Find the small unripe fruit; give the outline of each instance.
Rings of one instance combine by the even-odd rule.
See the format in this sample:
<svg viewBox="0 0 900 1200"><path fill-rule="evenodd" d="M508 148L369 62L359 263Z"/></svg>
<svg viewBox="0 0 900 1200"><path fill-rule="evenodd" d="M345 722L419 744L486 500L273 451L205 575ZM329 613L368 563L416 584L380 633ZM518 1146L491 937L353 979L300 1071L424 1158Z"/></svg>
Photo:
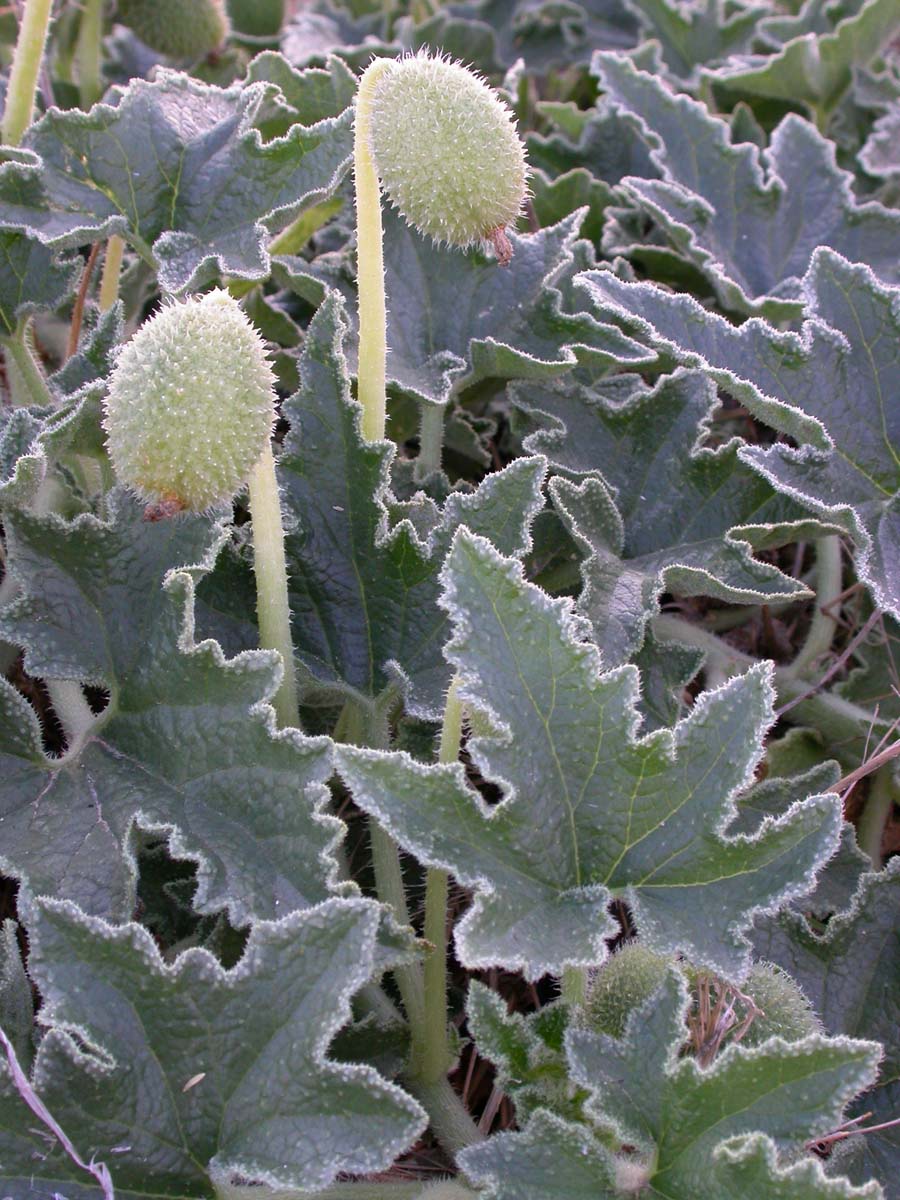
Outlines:
<svg viewBox="0 0 900 1200"><path fill-rule="evenodd" d="M444 1179L427 1184L421 1192L416 1195L415 1200L475 1200L475 1194L469 1189L451 1179Z"/></svg>
<svg viewBox="0 0 900 1200"><path fill-rule="evenodd" d="M798 984L778 966L764 961L754 964L746 980L741 986L743 991L750 996L762 1013L754 1019L742 1041L743 1045L757 1045L776 1035L788 1041L797 1041L811 1034L822 1032L822 1024L812 1008L809 1000Z"/></svg>
<svg viewBox="0 0 900 1200"><path fill-rule="evenodd" d="M199 58L217 49L227 37L229 27L222 0L118 0L117 19L133 31L144 44L169 58Z"/></svg>
<svg viewBox="0 0 900 1200"><path fill-rule="evenodd" d="M409 223L436 241L463 248L480 240L493 240L502 259L505 255L504 230L518 218L526 193L525 149L514 128L513 115L490 85L458 63L422 52L392 61L379 61L371 112L371 153L386 194Z"/></svg>
<svg viewBox="0 0 900 1200"><path fill-rule="evenodd" d="M668 969L673 960L650 950L640 943L633 940L621 946L602 967L593 981L585 1007L586 1022L596 1031L618 1039L623 1036L629 1015L653 995L665 980Z"/></svg>
<svg viewBox="0 0 900 1200"><path fill-rule="evenodd" d="M274 422L274 374L266 358L265 345L236 301L226 292L217 289L201 297L167 305L144 324L120 353L110 379L104 419L111 461L120 480L153 506L147 515L157 519L177 511L201 512L229 500L239 491L264 450Z"/></svg>
<svg viewBox="0 0 900 1200"><path fill-rule="evenodd" d="M241 34L257 38L271 38L277 36L283 23L285 14L285 0L228 0L227 8L233 29Z"/></svg>

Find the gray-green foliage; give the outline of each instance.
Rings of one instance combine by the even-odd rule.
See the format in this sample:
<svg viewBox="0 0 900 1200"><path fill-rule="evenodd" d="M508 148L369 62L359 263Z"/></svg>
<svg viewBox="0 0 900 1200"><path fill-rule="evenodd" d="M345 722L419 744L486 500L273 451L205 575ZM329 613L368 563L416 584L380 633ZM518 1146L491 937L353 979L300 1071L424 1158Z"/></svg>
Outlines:
<svg viewBox="0 0 900 1200"><path fill-rule="evenodd" d="M0 1196L16 1200L247 1200L275 1193L503 1200L900 1200L896 839L896 757L841 796L865 759L894 745L900 705L900 463L897 0L450 0L313 0L294 10L229 1L235 33L186 47L183 72L158 62L184 29L150 50L105 5L56 4L31 127L0 155L0 995ZM286 546L294 662L260 650L254 568L264 521L256 501L154 523L115 486L101 420L105 392L122 350L169 295L226 287L270 346L279 395L273 445ZM534 173L505 268L481 248L442 250L386 211L388 437L367 443L360 434L356 253L350 160L358 76L373 58L424 49L475 65L511 106ZM454 675L465 707L461 761L435 767L438 722ZM451 873L449 1011L439 999L440 867ZM380 823L399 841L412 929L373 898L402 890ZM270 704L284 666L296 672L301 704L277 727ZM6 102L18 13L0 13L0 107ZM191 417L222 400L196 383L182 400ZM822 569L835 534L843 543L839 580ZM205 454L206 424L196 424L190 461ZM620 987L619 972L638 959L649 970ZM843 1139L845 1120L886 1127ZM424 1162L454 1178L425 1183ZM127 248L116 280L114 234Z"/></svg>
<svg viewBox="0 0 900 1200"><path fill-rule="evenodd" d="M339 748L338 763L357 800L425 862L450 868L478 897L456 931L457 953L467 966L501 963L535 978L568 965L601 961L603 940L616 930L605 909L613 895L628 899L640 931L655 949L678 951L729 976L746 970L746 929L755 910L776 908L833 852L840 819L832 797L810 798L749 838L728 836L732 796L748 783L758 757L759 738L771 720L771 690L766 672L755 670L706 696L677 727L637 740L636 673L630 666L601 675L598 656L566 602L549 600L482 539L462 531L446 560L444 601L455 627L446 653L463 680L465 697L484 717L470 752L483 775L501 784L505 803L491 810L466 783L461 767L425 767L401 754ZM722 926L707 921L697 895L729 915Z"/></svg>

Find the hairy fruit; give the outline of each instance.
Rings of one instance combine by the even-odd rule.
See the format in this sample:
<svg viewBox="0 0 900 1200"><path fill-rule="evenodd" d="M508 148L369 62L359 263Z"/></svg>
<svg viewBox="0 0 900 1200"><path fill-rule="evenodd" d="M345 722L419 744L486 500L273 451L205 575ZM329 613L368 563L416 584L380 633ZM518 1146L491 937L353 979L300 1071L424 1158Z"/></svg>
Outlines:
<svg viewBox="0 0 900 1200"><path fill-rule="evenodd" d="M747 1045L757 1045L777 1035L787 1041L797 1041L811 1034L823 1032L823 1026L802 989L784 970L770 963L756 962L742 987L761 1011L750 1026L742 1042Z"/></svg>
<svg viewBox="0 0 900 1200"><path fill-rule="evenodd" d="M637 941L624 944L607 960L594 979L587 999L585 1016L592 1029L616 1038L620 1038L624 1035L627 1020L632 1011L645 1002L663 983L672 959L653 952Z"/></svg>
<svg viewBox="0 0 900 1200"><path fill-rule="evenodd" d="M434 240L462 248L483 239L492 240L503 258L504 229L516 221L526 194L526 171L524 147L515 129L513 114L489 85L459 63L420 52L391 62L379 61L371 109L371 152L386 195L409 223Z"/></svg>
<svg viewBox="0 0 900 1200"><path fill-rule="evenodd" d="M229 33L229 25L222 0L118 0L117 19L133 31L145 45L168 57L181 59L202 57L218 48Z"/></svg>
<svg viewBox="0 0 900 1200"><path fill-rule="evenodd" d="M167 305L144 324L120 354L110 380L104 418L110 456L118 478L152 506L148 515L157 519L181 510L200 512L233 498L264 451L274 421L274 377L263 342L236 301L227 293L217 289L201 297Z"/></svg>

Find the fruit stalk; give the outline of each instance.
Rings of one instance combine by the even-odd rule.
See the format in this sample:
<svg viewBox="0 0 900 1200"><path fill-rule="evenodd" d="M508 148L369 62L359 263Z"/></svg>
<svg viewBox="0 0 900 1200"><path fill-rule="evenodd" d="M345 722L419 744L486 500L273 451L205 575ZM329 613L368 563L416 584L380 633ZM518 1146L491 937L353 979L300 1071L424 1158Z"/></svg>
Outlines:
<svg viewBox="0 0 900 1200"><path fill-rule="evenodd" d="M448 871L429 867L426 878L424 937L429 946L424 968L424 1033L419 1073L424 1082L434 1082L446 1074L450 1064L450 1055L447 1040L448 1015L447 1004L447 939ZM449 764L457 761L461 742L464 711L459 696L459 678L454 677L447 695L440 740L439 763Z"/></svg>
<svg viewBox="0 0 900 1200"><path fill-rule="evenodd" d="M354 172L357 218L357 252L359 329L358 399L363 408L362 433L365 440L376 441L384 438L386 413L386 305L383 257L383 230L380 199L380 185L371 150L371 118L375 87L379 78L389 66L389 60L379 59L370 65L362 76L357 97L354 142Z"/></svg>
<svg viewBox="0 0 900 1200"><path fill-rule="evenodd" d="M2 122L2 140L5 145L16 146L31 123L39 74L51 16L53 0L26 0L19 30L7 92L7 100Z"/></svg>
<svg viewBox="0 0 900 1200"><path fill-rule="evenodd" d="M283 525L272 447L267 443L248 480L253 542L260 647L278 651L282 658L284 673L272 702L279 726L299 726L298 698L291 631Z"/></svg>

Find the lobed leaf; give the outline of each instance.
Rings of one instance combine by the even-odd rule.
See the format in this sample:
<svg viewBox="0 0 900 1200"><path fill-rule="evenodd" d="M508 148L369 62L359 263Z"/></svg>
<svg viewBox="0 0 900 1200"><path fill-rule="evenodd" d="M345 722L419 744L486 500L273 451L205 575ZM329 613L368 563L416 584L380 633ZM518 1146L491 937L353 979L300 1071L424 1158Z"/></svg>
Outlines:
<svg viewBox="0 0 900 1200"><path fill-rule="evenodd" d="M160 69L154 81L134 80L127 89L112 89L110 103L96 104L89 112L50 110L27 134L24 145L29 153L0 166L0 199L4 227L22 231L51 248L73 247L121 233L155 262L161 287L172 293L200 287L218 272L259 280L268 276L266 219L291 216L332 194L348 168L351 149L350 112L321 120L308 128L295 123L284 136L264 143L255 122L281 94L273 84L256 83L224 89L200 83L181 73Z"/></svg>
<svg viewBox="0 0 900 1200"><path fill-rule="evenodd" d="M636 69L628 59L616 54L596 54L592 65L611 103L640 122L663 180L629 178L622 183L632 200L660 224L677 250L704 272L721 304L738 312L765 314L774 320L799 316L803 297L802 281L817 247L828 246L850 260L867 263L878 277L890 283L900 282L896 245L900 226L900 214L874 202L858 205L852 191L852 176L836 167L834 146L798 115L789 115L777 126L766 152L747 142L733 144L728 122L710 114L706 106L683 95L673 95L658 78ZM608 228L604 247L608 253L631 253Z"/></svg>
<svg viewBox="0 0 900 1200"><path fill-rule="evenodd" d="M833 795L811 798L749 836L729 836L733 795L749 781L760 754L760 741L771 720L771 689L766 668L756 668L702 698L678 726L636 739L636 671L628 667L600 675L597 649L582 640L568 602L551 601L482 539L462 530L456 537L445 567L445 603L456 629L446 654L463 679L465 700L487 719L489 731L470 741L469 752L483 775L501 785L505 801L490 809L467 784L461 767L426 767L402 755L339 747L337 763L357 802L425 863L449 869L477 898L456 931L457 955L470 968L501 964L531 977L603 961L605 940L616 930L605 909L613 896L627 899L642 937L655 949L682 952L729 977L739 977L748 965L745 931L758 910L774 910L799 888L809 888L814 872L836 847L841 816ZM712 924L704 914L713 909L723 917Z"/></svg>
<svg viewBox="0 0 900 1200"><path fill-rule="evenodd" d="M239 965L226 972L208 952L192 948L166 966L148 932L134 924L116 928L83 913L70 903L45 899L24 904L31 937L30 971L44 999L41 1019L46 1028L36 1060L33 1082L42 1100L84 1156L107 1163L119 1197L183 1197L207 1195L236 1178L282 1188L322 1189L341 1172L366 1173L384 1168L421 1133L425 1118L418 1104L367 1066L338 1064L327 1057L328 1044L350 1016L350 998L371 975L380 907L362 899L333 900L275 922L257 922ZM39 1160L0 1114L0 1179L16 1194L31 1194L32 1177L44 1188L68 1190L74 1171L56 1147L45 1143Z"/></svg>
<svg viewBox="0 0 900 1200"><path fill-rule="evenodd" d="M614 1197L628 1191L675 1200L712 1196L738 1200L755 1195L791 1200L875 1199L883 1194L875 1182L858 1189L843 1179L828 1179L818 1161L801 1153L809 1140L833 1128L846 1102L870 1082L877 1068L880 1047L870 1042L812 1036L790 1045L776 1038L752 1049L730 1047L709 1069L701 1070L691 1058L678 1060L678 1050L684 1038L687 996L681 972L673 969L660 991L630 1017L622 1040L571 1027L566 1036L572 1082L589 1090L588 1107L600 1134L538 1112L521 1133L504 1133L461 1153L463 1168L495 1200L575 1200L582 1197ZM623 1147L613 1155L610 1141Z"/></svg>
<svg viewBox="0 0 900 1200"><path fill-rule="evenodd" d="M776 330L758 318L736 328L686 296L673 296L650 284L625 283L608 272L590 272L581 276L601 314L622 318L629 330L639 330L655 348L666 350L685 364L699 367L745 402L763 420L807 445L797 449L781 444L743 447L739 456L781 492L808 506L830 524L848 534L856 544L858 576L870 587L879 606L900 613L900 551L898 511L900 487L900 408L891 401L896 383L900 322L897 289L883 286L864 265L853 265L825 247L816 251L803 283L809 318L800 335Z"/></svg>
<svg viewBox="0 0 900 1200"><path fill-rule="evenodd" d="M191 574L167 572L191 563L210 563L223 536L220 527L197 517L153 524L142 521L140 506L120 496L112 498L112 517L106 524L85 516L70 524L21 512L5 517L11 568L25 594L6 609L0 624L2 636L25 647L26 670L38 677L89 682L110 690L109 705L83 742L60 760L46 756L34 711L7 683L2 688L0 811L3 817L5 870L26 878L36 891L70 899L92 914L119 919L130 917L135 901L133 826L167 832L174 854L198 862L197 911L210 913L226 907L235 925L308 906L328 897L334 868L330 854L342 826L322 813L331 766L327 741L290 730L276 734L266 701L275 688L279 671L271 655L253 651L226 662L216 642L193 643Z"/></svg>
<svg viewBox="0 0 900 1200"><path fill-rule="evenodd" d="M488 476L474 493L453 492L439 511L421 496L401 511L399 524L389 528L387 487L392 448L388 442L366 443L360 434L360 406L352 400L342 344L346 329L339 295L330 291L308 329L300 366L301 390L282 407L292 427L278 465L285 508L297 524L286 540L294 642L310 677L306 685L314 692L339 700L353 694L368 702L398 681L408 687L408 706L413 713L434 717L440 713L450 674L441 653L447 630L447 616L438 606L440 562L455 529L463 523L480 531L506 553L521 554L528 550L530 521L543 503L540 492L546 463L538 457L521 459L501 472Z"/></svg>

